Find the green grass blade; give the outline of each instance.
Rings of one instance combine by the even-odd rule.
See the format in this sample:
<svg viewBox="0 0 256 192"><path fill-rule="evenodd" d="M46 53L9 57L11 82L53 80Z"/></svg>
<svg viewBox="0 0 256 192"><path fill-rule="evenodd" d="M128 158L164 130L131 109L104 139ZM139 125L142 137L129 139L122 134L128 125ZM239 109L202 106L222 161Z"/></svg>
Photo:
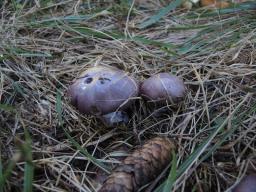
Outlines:
<svg viewBox="0 0 256 192"><path fill-rule="evenodd" d="M14 168L16 164L16 161L15 160L11 160L8 165L4 172L3 177L3 183L5 183L5 182L10 176L12 172L12 171Z"/></svg>
<svg viewBox="0 0 256 192"><path fill-rule="evenodd" d="M6 182L6 181L10 176L16 164L16 161L13 159L10 160L9 165L8 163L6 170L3 166L1 158L1 153L0 155L0 192L3 192L4 190L4 186Z"/></svg>
<svg viewBox="0 0 256 192"><path fill-rule="evenodd" d="M0 102L0 110L7 111L16 111L15 107L12 106L7 104L1 104Z"/></svg>
<svg viewBox="0 0 256 192"><path fill-rule="evenodd" d="M170 192L172 190L173 184L176 178L177 172L177 158L175 152L173 152L172 155L173 160L172 161L172 165L170 173L166 181L166 183L164 187L163 192Z"/></svg>
<svg viewBox="0 0 256 192"><path fill-rule="evenodd" d="M57 90L56 99L56 108L59 124L62 126L63 125L62 112L61 94L60 90Z"/></svg>
<svg viewBox="0 0 256 192"><path fill-rule="evenodd" d="M25 52L23 53L17 53L17 55L24 57L48 57L48 58L53 56L51 54L46 52L42 53L37 53L29 52Z"/></svg>
<svg viewBox="0 0 256 192"><path fill-rule="evenodd" d="M0 192L3 192L4 182L3 169L2 160L1 156L2 158L1 154L1 150L0 152Z"/></svg>
<svg viewBox="0 0 256 192"><path fill-rule="evenodd" d="M177 177L178 177L183 173L190 167L191 167L196 160L204 151L208 145L209 143L220 130L225 126L228 121L228 119L226 119L218 128L216 125L215 129L205 141L197 147L195 151L186 159L178 169L177 172ZM167 180L159 186L155 191L156 192L162 192L165 185L166 185L167 181Z"/></svg>
<svg viewBox="0 0 256 192"><path fill-rule="evenodd" d="M199 146L188 158L180 167L178 170L178 176L179 176L187 170L198 158L205 150L210 143L210 142L217 134L220 131L225 127L228 121L228 119L225 119L223 123L219 126L215 126L215 129L205 141L200 145Z"/></svg>
<svg viewBox="0 0 256 192"><path fill-rule="evenodd" d="M173 1L167 6L159 10L159 12L151 17L147 20L139 25L138 27L141 29L148 27L159 21L160 19L166 15L171 11L173 10L180 5L181 5L182 1L183 0L177 0Z"/></svg>
<svg viewBox="0 0 256 192"><path fill-rule="evenodd" d="M225 133L224 134L219 141L210 148L205 155L203 155L199 162L199 163L204 161L205 160L219 147L225 142L227 138L228 138L233 134L244 119L251 114L255 112L256 112L256 103L252 106L251 106L250 110L245 112L241 114L236 118L235 117L232 123L232 128L230 129Z"/></svg>
<svg viewBox="0 0 256 192"><path fill-rule="evenodd" d="M71 137L65 128L62 127L64 131L66 136L67 136L69 140L72 144L72 145L76 147L77 151L78 150L94 164L101 168L108 173L110 173L110 169L105 165L101 162L99 161L94 157L84 148Z"/></svg>
<svg viewBox="0 0 256 192"><path fill-rule="evenodd" d="M33 182L34 172L34 168L33 164L29 163L31 162L26 162L25 166L24 179L24 187L23 191L26 192L32 192Z"/></svg>
<svg viewBox="0 0 256 192"><path fill-rule="evenodd" d="M223 44L216 47L214 48L219 50L224 49L227 47L229 47L240 40L240 34L243 33L247 33L246 29L236 29L236 25L240 22L238 19L229 19L229 20L222 22L218 22L208 26L199 31L193 36L189 38L182 45L181 44L177 50L179 55L196 52L194 53L207 54L213 51L213 44L219 42L214 42L214 39L222 38ZM228 33L233 30L233 33L231 34L227 37L226 34L229 34ZM224 29L223 26L227 26ZM201 40L204 39L204 41ZM242 21L245 22L247 21Z"/></svg>
<svg viewBox="0 0 256 192"><path fill-rule="evenodd" d="M24 185L23 192L32 192L33 183L34 171L34 166L32 160L33 162L32 151L32 147L31 149L32 142L28 131L26 130L28 129L24 129L25 135L25 143L22 148L23 148L22 150L25 156L26 160L24 174Z"/></svg>
<svg viewBox="0 0 256 192"><path fill-rule="evenodd" d="M58 21L69 23L78 23L88 21L97 17L107 15L111 13L107 10L102 10L96 13L84 15L72 15L57 17L52 17L36 21L31 21L26 23L25 25L31 25L35 27L35 26L40 27L42 25L49 25L53 24Z"/></svg>
<svg viewBox="0 0 256 192"><path fill-rule="evenodd" d="M195 25L180 25L169 27L166 29L169 31L178 31L182 30L180 31L186 30L201 29L208 28L206 27L213 26L208 24L203 25L199 25L193 24Z"/></svg>
<svg viewBox="0 0 256 192"><path fill-rule="evenodd" d="M208 152L200 158L200 157L206 150L208 146L215 136L225 127L229 120L229 118L224 119L219 121L219 123L220 125L213 126L214 130L203 143L199 145L195 151L187 158L177 170L177 177L181 176L184 172L188 169L197 161L202 162L200 161L204 160L209 157L209 155L217 149L217 147L221 145L230 134L231 136L233 130L229 130L228 133L224 134L224 135L219 143L216 144L212 147L211 147L207 150ZM237 107L233 113L233 116L230 117L231 118L233 117L233 122L234 124L234 119L237 123L241 123L242 118L243 118L249 113L254 112L255 109L256 111L256 106L253 107L253 109L249 110L249 112L239 116L240 118L234 115L239 112L239 110L241 107L243 103L242 101ZM155 192L159 192L163 191L164 186L166 185L167 181L164 181L155 191Z"/></svg>
<svg viewBox="0 0 256 192"><path fill-rule="evenodd" d="M123 34L116 32L110 32L106 31L102 32L103 31L97 31L93 29L85 27L77 27L65 26L61 26L66 30L67 30L75 32L81 35L90 36L91 36L102 39L113 40L122 40L131 41L139 43L142 43L146 45L152 45L158 47L165 47L169 49L172 49L173 52L177 52L174 49L176 46L170 43L165 43L160 41L154 40L149 39L142 36L131 36L133 37L123 35Z"/></svg>
<svg viewBox="0 0 256 192"><path fill-rule="evenodd" d="M12 54L15 55L25 57L44 57L49 58L53 56L50 53L46 52L35 52L28 50L23 49L18 47L9 47L5 46L4 49L10 53L11 56Z"/></svg>
<svg viewBox="0 0 256 192"><path fill-rule="evenodd" d="M86 38L91 37L102 39L111 40L120 40L129 41L137 43L141 43L145 45L150 45L163 48L167 48L170 52L171 54L176 55L177 55L175 48L177 46L171 43L167 43L155 40L149 39L143 36L126 36L123 34L119 32L117 32L101 31L86 27L82 27L79 25L68 25L63 22L64 21L59 20L55 21L57 22L51 23L51 27L57 27L67 31L76 33L81 36ZM23 55L28 56L32 54L33 53L22 53ZM45 55L46 53L42 53L43 55L41 55L42 56L50 57L52 55ZM40 55L40 53L36 53L37 55L35 56L40 56Z"/></svg>
<svg viewBox="0 0 256 192"><path fill-rule="evenodd" d="M25 99L26 93L25 94L24 90L22 86L19 82L15 81L17 82L13 81L13 87L17 93L21 94Z"/></svg>
<svg viewBox="0 0 256 192"><path fill-rule="evenodd" d="M65 134L69 140L72 144L72 145L76 147L77 151L78 150L94 164L101 168L105 171L109 173L110 173L110 169L105 165L101 162L99 161L94 157L85 149L71 137L67 130L63 127L62 109L62 107L61 94L59 90L57 90L56 103L56 109L61 129L62 128L65 133Z"/></svg>

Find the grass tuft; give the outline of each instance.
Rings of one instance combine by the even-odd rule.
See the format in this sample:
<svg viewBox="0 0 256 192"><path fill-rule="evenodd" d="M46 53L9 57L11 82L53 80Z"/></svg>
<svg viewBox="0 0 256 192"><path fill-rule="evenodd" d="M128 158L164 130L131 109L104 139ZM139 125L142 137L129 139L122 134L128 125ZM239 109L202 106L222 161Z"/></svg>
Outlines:
<svg viewBox="0 0 256 192"><path fill-rule="evenodd" d="M0 2L1 19L0 26L0 149L0 192L11 191L97 191L104 179L111 171L136 146L157 135L161 135L171 138L176 142L177 148L170 169L166 168L155 181L141 188L146 191L223 191L227 190L242 176L256 171L255 141L255 127L256 53L255 44L256 40L255 1L250 1L239 4L234 4L224 9L209 9L197 6L190 10L180 8L181 0L117 1L74 1L68 0L56 2L51 0L37 1L12 0ZM155 111L140 97L130 112L131 119L127 125L107 128L95 117L81 114L71 106L67 96L67 88L82 71L99 64L114 66L127 72L141 82L151 75L161 72L166 72L177 75L184 80L188 90L185 100L178 106L169 105ZM169 175L163 174L169 171Z"/></svg>

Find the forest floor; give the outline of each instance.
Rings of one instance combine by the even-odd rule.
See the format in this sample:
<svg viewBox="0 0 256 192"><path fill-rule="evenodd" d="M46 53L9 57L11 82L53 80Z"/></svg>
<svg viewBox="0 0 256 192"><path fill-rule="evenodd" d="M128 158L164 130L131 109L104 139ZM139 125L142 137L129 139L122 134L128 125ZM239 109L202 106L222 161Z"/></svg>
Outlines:
<svg viewBox="0 0 256 192"><path fill-rule="evenodd" d="M256 21L256 2L236 4L224 9L209 9L196 6L189 11L179 7L180 1L169 2L157 0L139 1L75 1L69 0L59 1L45 0L23 1L0 1L0 147L0 191L97 191L101 184L99 178L109 173L113 167L135 147L156 136L168 137L177 143L175 165L171 165L174 174L171 187L173 191L224 191L229 189L243 176L256 171L256 128ZM107 128L93 116L80 114L70 103L66 96L67 88L80 73L88 68L99 64L113 66L126 71L135 78L141 81L158 72L168 72L183 78L188 90L185 100L178 107L166 106L168 111L160 115L154 110L150 109L142 98L138 97L128 124ZM157 181L144 186L143 190L161 191L169 173L169 169L158 176Z"/></svg>

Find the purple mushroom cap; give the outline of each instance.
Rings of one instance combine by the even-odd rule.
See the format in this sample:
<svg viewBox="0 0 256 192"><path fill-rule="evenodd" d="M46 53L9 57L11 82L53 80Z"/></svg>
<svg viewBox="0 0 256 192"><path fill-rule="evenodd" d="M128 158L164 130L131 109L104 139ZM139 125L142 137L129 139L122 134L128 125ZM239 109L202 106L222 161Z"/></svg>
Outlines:
<svg viewBox="0 0 256 192"><path fill-rule="evenodd" d="M132 77L128 76L125 72L115 68L102 66L98 66L90 68L82 73L80 77L76 79L74 83L69 87L68 93L71 98L71 102L81 113L85 114L102 115L110 113L120 109L124 109L130 105L133 99L130 98L138 96L138 86L136 81Z"/></svg>
<svg viewBox="0 0 256 192"><path fill-rule="evenodd" d="M140 91L141 95L148 100L153 101L164 101L177 102L184 98L186 92L186 88L183 81L178 77L173 75L171 75L168 73L159 73L155 75L154 75L147 79L141 84Z"/></svg>
<svg viewBox="0 0 256 192"><path fill-rule="evenodd" d="M255 192L256 190L256 174L250 174L252 175L245 176L232 191L233 192Z"/></svg>

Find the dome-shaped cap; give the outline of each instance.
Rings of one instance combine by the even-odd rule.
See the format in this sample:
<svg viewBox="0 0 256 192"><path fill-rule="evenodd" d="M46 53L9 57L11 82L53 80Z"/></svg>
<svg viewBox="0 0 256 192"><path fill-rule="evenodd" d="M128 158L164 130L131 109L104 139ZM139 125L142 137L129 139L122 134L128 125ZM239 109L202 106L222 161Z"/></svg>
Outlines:
<svg viewBox="0 0 256 192"><path fill-rule="evenodd" d="M140 94L147 99L151 101L161 101L165 100L173 102L177 102L183 98L184 98L186 90L184 83L179 77L165 73L159 73L157 74L152 76L144 81L141 85L140 90Z"/></svg>
<svg viewBox="0 0 256 192"><path fill-rule="evenodd" d="M128 76L125 72L115 68L102 66L98 66L90 68L81 74L81 75L70 87L68 91L71 98L71 102L81 113L88 114L103 115L118 110L119 108L122 109L130 105L132 101L131 97L136 97L138 94L138 86L136 82L132 77Z"/></svg>
<svg viewBox="0 0 256 192"><path fill-rule="evenodd" d="M256 190L256 175L254 174L250 174L252 175L245 176L232 191L233 192L255 192Z"/></svg>

